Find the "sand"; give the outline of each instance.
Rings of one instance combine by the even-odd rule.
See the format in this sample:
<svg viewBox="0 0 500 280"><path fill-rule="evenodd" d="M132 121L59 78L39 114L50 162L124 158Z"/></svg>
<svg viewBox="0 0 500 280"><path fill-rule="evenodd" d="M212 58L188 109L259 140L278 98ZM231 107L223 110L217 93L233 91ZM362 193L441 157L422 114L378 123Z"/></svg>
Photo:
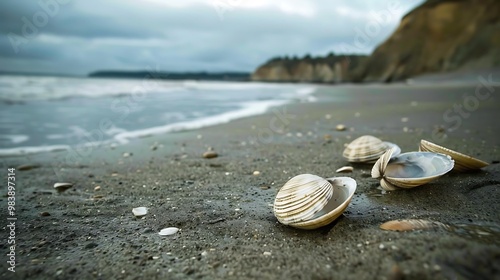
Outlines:
<svg viewBox="0 0 500 280"><path fill-rule="evenodd" d="M287 105L266 114L199 130L148 137L117 148L93 147L73 159L63 152L2 159L3 181L7 182L6 168L28 163L40 167L16 172L16 273L7 270L7 227L0 247L5 254L0 279L355 279L493 279L500 274L500 217L499 213L500 159L500 87L483 88L476 94L477 84L468 86L420 85L381 85L320 87L316 95L321 102ZM426 139L479 158L491 164L480 171L471 173L449 173L429 184L412 189L382 193L378 180L370 178L371 165L349 164L341 156L345 144L366 133L398 144L404 152L417 150L420 139ZM309 231L296 229L280 224L273 215L271 205L278 190L289 178L302 173L310 173L325 177L350 176L357 181L358 186L352 202L340 218L326 227ZM450 225L447 229L439 228L406 232L390 232L378 228L383 222L396 219L425 219ZM74 187L57 194L52 187L55 182L72 182ZM133 217L132 207L149 207L149 213L143 218ZM165 227L176 227L181 230L172 236L161 236L157 233ZM350 174L336 174L334 170L345 165L355 166ZM205 160L201 155L210 148L216 151L220 157ZM2 192L2 207L8 207L5 187ZM347 131L334 130L337 124L345 124ZM7 226L6 211L2 210L0 216ZM453 112L455 104L463 107L462 111Z"/></svg>

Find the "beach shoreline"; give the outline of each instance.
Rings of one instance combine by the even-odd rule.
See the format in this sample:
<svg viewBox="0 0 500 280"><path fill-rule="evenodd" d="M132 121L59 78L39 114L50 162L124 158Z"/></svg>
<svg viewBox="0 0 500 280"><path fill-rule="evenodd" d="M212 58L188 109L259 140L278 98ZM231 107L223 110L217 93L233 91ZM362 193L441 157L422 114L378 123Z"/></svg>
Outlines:
<svg viewBox="0 0 500 280"><path fill-rule="evenodd" d="M0 159L4 168L30 164L38 167L16 173L18 210L17 253L19 264L15 277L35 277L39 279L68 278L134 279L145 278L272 279L400 279L404 277L425 279L468 278L479 276L492 279L500 270L500 219L499 215L500 157L500 128L497 122L500 116L500 88L477 83L469 86L350 85L346 86L318 86L314 94L321 101L313 103L292 103L272 109L267 113L200 129L143 138L113 149L103 146L76 160L61 152ZM429 184L409 190L381 192L378 181L370 177L371 165L349 164L341 156L345 144L366 133L397 144L406 152L417 150L420 139L425 139L484 160L491 164L481 171L467 174L450 173ZM305 172L325 177L350 176L359 183L355 196L343 216L332 224L317 230L307 231L290 228L278 223L270 207L278 190L289 178ZM425 219L453 225L455 230L436 229L401 233L381 231L378 226L387 220L409 218ZM75 185L59 195L51 188L55 182L69 182ZM168 226L181 228L180 232L172 236L160 237L157 232ZM149 213L142 219L135 218L130 210L140 206L149 207ZM334 170L345 165L354 166L354 173L337 175ZM212 148L220 157L206 160L200 155ZM11 272L4 270L0 274L3 279L13 279ZM346 131L336 131L337 124L346 125ZM6 205L7 197L2 197L2 205Z"/></svg>

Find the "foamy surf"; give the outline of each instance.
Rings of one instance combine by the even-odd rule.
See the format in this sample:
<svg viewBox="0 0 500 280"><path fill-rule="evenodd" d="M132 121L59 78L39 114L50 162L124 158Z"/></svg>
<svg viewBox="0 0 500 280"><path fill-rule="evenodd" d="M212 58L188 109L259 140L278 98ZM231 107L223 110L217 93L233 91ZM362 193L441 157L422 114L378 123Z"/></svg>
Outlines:
<svg viewBox="0 0 500 280"><path fill-rule="evenodd" d="M133 95L140 80L93 79L73 78L19 77L10 80L3 75L0 91L0 99L9 98L23 102L0 102L0 113L3 117L0 126L0 156L8 156L74 149L81 147L114 144L123 144L135 139L155 135L196 129L225 123L238 119L263 114L272 108L294 102L315 102L315 87L309 85L250 83L237 82L159 81L156 89L139 96Z"/></svg>
<svg viewBox="0 0 500 280"><path fill-rule="evenodd" d="M120 133L114 136L114 138L118 143L123 144L129 142L129 139L139 138L172 132L187 131L220 124L227 123L233 120L265 113L268 109L288 103L286 100L273 100L275 101L257 102L249 102L243 105L241 109L209 117L197 119L190 121L176 123L169 125L149 128L141 130Z"/></svg>

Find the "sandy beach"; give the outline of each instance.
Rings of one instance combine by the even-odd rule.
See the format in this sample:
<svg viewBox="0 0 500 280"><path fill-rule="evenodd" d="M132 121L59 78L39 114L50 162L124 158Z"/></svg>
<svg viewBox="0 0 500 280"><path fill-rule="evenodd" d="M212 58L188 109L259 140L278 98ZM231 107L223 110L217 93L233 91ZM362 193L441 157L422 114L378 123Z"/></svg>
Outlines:
<svg viewBox="0 0 500 280"><path fill-rule="evenodd" d="M500 124L500 87L480 83L468 85L371 85L319 86L316 95L320 102L291 104L276 108L265 114L202 129L143 138L129 144L112 149L108 146L88 148L83 156L69 157L67 151L1 159L4 185L7 181L7 169L28 164L36 167L26 171L16 170L15 273L7 270L8 253L7 198L5 187L2 193L0 218L4 222L1 279L351 279L498 279L500 272ZM481 171L470 173L449 173L431 183L413 189L384 192L379 188L379 181L370 177L371 164L350 164L341 156L345 144L366 133L398 144L404 152L416 151L420 140L425 139L491 163ZM271 205L280 187L294 175L309 173L324 177L349 176L357 181L357 189L351 204L340 218L326 227L309 231L296 229L280 224L274 216ZM450 227L406 232L383 231L379 227L383 222L395 219L423 219L444 223ZM65 192L56 193L53 188L55 182L69 182L75 185ZM148 206L149 212L144 218L134 218L132 207ZM176 227L181 230L172 236L161 236L157 233L165 227ZM334 170L347 164L354 167L353 173L337 174ZM205 160L201 155L209 149L216 151L220 157ZM334 129L339 123L347 126L345 132Z"/></svg>

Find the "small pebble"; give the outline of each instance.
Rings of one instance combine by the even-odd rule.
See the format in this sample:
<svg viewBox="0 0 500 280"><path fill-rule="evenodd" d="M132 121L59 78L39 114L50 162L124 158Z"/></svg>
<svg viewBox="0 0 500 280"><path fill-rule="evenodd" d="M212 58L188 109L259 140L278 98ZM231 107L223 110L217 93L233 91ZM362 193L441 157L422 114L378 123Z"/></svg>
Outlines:
<svg viewBox="0 0 500 280"><path fill-rule="evenodd" d="M45 211L46 212L40 212L40 216L50 216L50 213Z"/></svg>
<svg viewBox="0 0 500 280"><path fill-rule="evenodd" d="M26 164L22 164L24 165L21 165L17 167L16 166L16 170L23 171L25 171L40 167L39 165Z"/></svg>
<svg viewBox="0 0 500 280"><path fill-rule="evenodd" d="M397 264L394 264L390 271L389 272L388 279L391 280L400 280L404 279L404 275L403 273Z"/></svg>
<svg viewBox="0 0 500 280"><path fill-rule="evenodd" d="M203 158L209 159L218 157L218 154L216 152L212 151L208 151L202 154Z"/></svg>
<svg viewBox="0 0 500 280"><path fill-rule="evenodd" d="M94 191L98 191L102 188L100 186L96 186L94 189Z"/></svg>
<svg viewBox="0 0 500 280"><path fill-rule="evenodd" d="M272 255L271 252L266 252L268 251L262 253L264 254L262 255L267 256L271 256Z"/></svg>
<svg viewBox="0 0 500 280"><path fill-rule="evenodd" d="M336 127L337 132L338 131L342 131L346 130L346 126L342 124L338 124Z"/></svg>
<svg viewBox="0 0 500 280"><path fill-rule="evenodd" d="M384 250L385 248L386 247L382 244L380 244L379 247L379 249Z"/></svg>
<svg viewBox="0 0 500 280"><path fill-rule="evenodd" d="M257 170L253 172L253 175L257 175L255 176L260 175L260 171L257 171Z"/></svg>
<svg viewBox="0 0 500 280"><path fill-rule="evenodd" d="M126 153L128 152L124 153L123 154L124 159L125 158L129 157L133 155L132 153Z"/></svg>

